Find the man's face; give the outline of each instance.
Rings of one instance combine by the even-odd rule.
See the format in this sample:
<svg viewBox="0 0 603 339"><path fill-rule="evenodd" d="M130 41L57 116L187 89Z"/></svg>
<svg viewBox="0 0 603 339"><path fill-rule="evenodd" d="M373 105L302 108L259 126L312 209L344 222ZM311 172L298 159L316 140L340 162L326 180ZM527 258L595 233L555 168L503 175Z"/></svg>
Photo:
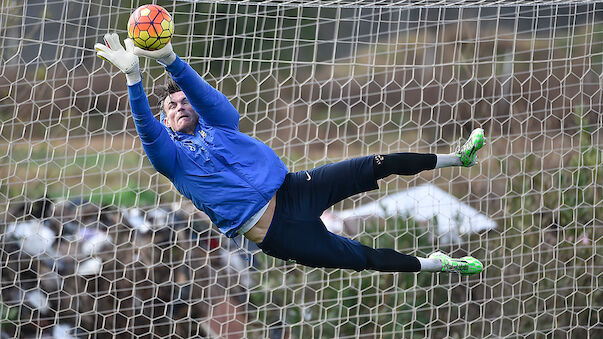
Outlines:
<svg viewBox="0 0 603 339"><path fill-rule="evenodd" d="M169 127L174 131L189 134L194 134L195 128L198 122L199 116L189 103L183 91L179 91L170 95L164 100L163 107L166 117L164 121L165 125Z"/></svg>

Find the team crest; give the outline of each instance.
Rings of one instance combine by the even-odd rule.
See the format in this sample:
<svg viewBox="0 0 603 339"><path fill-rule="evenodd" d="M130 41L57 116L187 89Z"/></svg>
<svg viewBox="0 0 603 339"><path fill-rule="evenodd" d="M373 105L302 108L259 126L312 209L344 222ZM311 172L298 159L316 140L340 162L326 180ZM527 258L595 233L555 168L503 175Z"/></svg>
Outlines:
<svg viewBox="0 0 603 339"><path fill-rule="evenodd" d="M182 142L183 145L191 151L194 152L196 151L196 148L193 142L189 140L186 140Z"/></svg>

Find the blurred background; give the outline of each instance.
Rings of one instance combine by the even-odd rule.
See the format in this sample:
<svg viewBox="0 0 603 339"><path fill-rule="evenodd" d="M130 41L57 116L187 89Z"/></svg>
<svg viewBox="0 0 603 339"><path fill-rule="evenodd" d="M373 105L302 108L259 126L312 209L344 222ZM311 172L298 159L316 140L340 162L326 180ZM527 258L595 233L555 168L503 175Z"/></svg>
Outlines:
<svg viewBox="0 0 603 339"><path fill-rule="evenodd" d="M477 127L485 128L488 145L479 155L480 164L470 169L441 169L410 177L390 177L380 182L380 189L351 198L333 207L324 218L335 218L338 232L372 246L389 247L423 257L437 249L459 256L472 255L485 263L486 272L474 277L422 274L392 274L309 268L267 257L242 238L236 243L218 234L207 217L182 198L167 179L156 173L146 158L130 117L125 77L116 68L96 57L93 46L106 32L116 32L125 40L128 16L144 1L4 1L0 7L0 337L46 338L155 336L162 337L281 338L484 337L603 337L602 251L603 213L602 140L603 4L585 1L210 1L155 1L174 17L176 33L172 43L176 52L212 85L224 92L241 114L240 130L270 145L293 172L353 157L400 151L450 153ZM353 214L366 204L379 203L399 192L431 186L425 197L409 195L393 204L416 206L393 213ZM155 112L167 75L159 64L141 59L144 85ZM493 223L483 228L440 199L440 190ZM440 213L418 215L417 206L427 203Z"/></svg>

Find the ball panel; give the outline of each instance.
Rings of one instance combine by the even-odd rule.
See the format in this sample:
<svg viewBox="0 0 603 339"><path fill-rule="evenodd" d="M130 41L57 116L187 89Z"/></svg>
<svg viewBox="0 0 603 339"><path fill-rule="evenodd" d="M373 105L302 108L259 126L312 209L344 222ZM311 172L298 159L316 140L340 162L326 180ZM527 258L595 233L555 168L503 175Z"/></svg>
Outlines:
<svg viewBox="0 0 603 339"><path fill-rule="evenodd" d="M155 39L158 37L158 33L157 32L154 24L152 25L151 25L147 31L149 35L150 38Z"/></svg>
<svg viewBox="0 0 603 339"><path fill-rule="evenodd" d="M164 21L161 21L160 25L162 28L162 30L167 30L169 31L171 26L170 27L171 22L167 20L162 20ZM163 35L163 31L162 32Z"/></svg>
<svg viewBox="0 0 603 339"><path fill-rule="evenodd" d="M161 36L161 35L163 31L162 23L160 22L154 22L152 27L157 36Z"/></svg>
<svg viewBox="0 0 603 339"><path fill-rule="evenodd" d="M131 15L128 21L128 30L129 34L133 34L133 30L136 23L135 17Z"/></svg>
<svg viewBox="0 0 603 339"><path fill-rule="evenodd" d="M151 20L150 21L148 17L140 17L138 21L137 22L137 26L139 26L139 29L142 30L148 30L152 23Z"/></svg>
<svg viewBox="0 0 603 339"><path fill-rule="evenodd" d="M159 15L161 18L161 22L167 21L171 21L171 19L170 15L166 12L164 12L162 11Z"/></svg>
<svg viewBox="0 0 603 339"><path fill-rule="evenodd" d="M160 20L161 20L162 17L160 16L161 10L157 8L153 8L147 15L150 19L151 21Z"/></svg>
<svg viewBox="0 0 603 339"><path fill-rule="evenodd" d="M146 47L145 41L139 38L135 37L136 38L132 38L132 39L134 43L137 47L145 49Z"/></svg>
<svg viewBox="0 0 603 339"><path fill-rule="evenodd" d="M161 47L163 47L161 41L158 39L154 39L152 43L149 44L147 48L150 50L156 50L160 48Z"/></svg>
<svg viewBox="0 0 603 339"><path fill-rule="evenodd" d="M140 40L145 41L149 39L150 37L150 35L148 31L146 30L142 30L139 35L139 39L142 39Z"/></svg>
<svg viewBox="0 0 603 339"><path fill-rule="evenodd" d="M171 38L172 32L168 29L164 29L160 35L158 36L161 38Z"/></svg>

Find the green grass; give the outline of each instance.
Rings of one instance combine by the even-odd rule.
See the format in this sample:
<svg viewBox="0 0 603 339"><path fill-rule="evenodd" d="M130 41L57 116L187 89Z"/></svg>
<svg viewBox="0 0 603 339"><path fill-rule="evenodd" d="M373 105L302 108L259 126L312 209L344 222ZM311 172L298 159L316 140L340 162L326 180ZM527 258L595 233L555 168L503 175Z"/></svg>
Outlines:
<svg viewBox="0 0 603 339"><path fill-rule="evenodd" d="M0 158L0 194L5 202L39 198L43 196L53 199L81 199L105 205L117 205L127 207L137 205L154 205L160 199L174 198L174 194L156 194L157 188L161 187L160 192L170 191L170 185L166 178L157 174L146 157L139 151L120 152L116 150L105 150L96 152L89 148L74 149L69 146L54 146L47 143L32 145L6 145L0 149L1 153L7 156Z"/></svg>

